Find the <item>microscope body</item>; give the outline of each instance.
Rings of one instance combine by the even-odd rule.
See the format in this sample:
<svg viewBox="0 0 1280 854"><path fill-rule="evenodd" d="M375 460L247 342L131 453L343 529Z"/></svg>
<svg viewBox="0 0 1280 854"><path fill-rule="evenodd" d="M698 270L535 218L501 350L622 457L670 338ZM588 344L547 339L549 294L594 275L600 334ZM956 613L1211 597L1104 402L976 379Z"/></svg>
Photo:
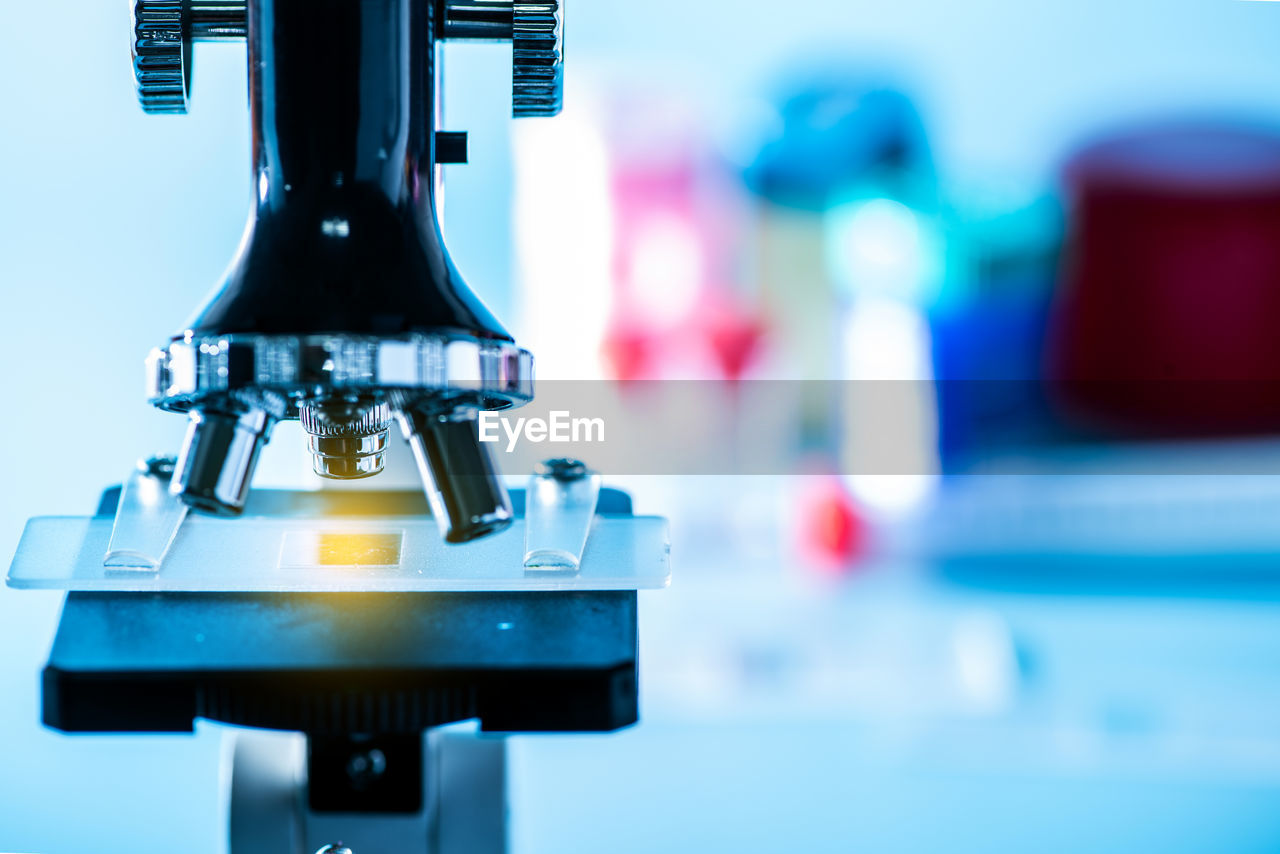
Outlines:
<svg viewBox="0 0 1280 854"><path fill-rule="evenodd" d="M477 412L521 405L533 397L533 362L464 282L445 247L438 215L440 163L465 161L465 135L439 131L438 44L444 38L512 41L515 116L555 115L561 103L561 26L558 0L133 0L134 63L141 104L149 113L185 113L190 95L192 43L213 39L246 39L254 203L242 243L224 278L190 321L146 360L150 403L190 418L178 458L152 458L103 496L95 517L31 519L7 578L9 585L69 590L43 680L43 722L61 732L191 732L199 719L245 728L231 767L231 850L236 853L501 852L507 847L503 734L518 732L608 732L633 724L639 715L636 652L637 575L668 583L666 521L633 517L629 496L600 486L600 476L576 461L550 461L530 481L530 489L508 492L476 430ZM393 420L413 449L425 490L249 491L262 447L283 418L302 422L316 474L341 481L380 472ZM414 551L433 516L447 544Z"/></svg>

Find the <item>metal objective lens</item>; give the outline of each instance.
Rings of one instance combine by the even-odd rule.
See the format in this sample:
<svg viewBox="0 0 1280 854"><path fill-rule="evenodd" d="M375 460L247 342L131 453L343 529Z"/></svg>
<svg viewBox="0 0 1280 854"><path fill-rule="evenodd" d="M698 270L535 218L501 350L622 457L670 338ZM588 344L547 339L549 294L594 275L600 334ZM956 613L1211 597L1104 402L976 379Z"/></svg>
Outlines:
<svg viewBox="0 0 1280 854"><path fill-rule="evenodd" d="M498 474L487 446L480 444L474 409L460 408L442 412L411 408L397 413L405 436L409 442L422 477L426 494L447 543L464 543L507 528L512 522L513 514L508 493Z"/></svg>
<svg viewBox="0 0 1280 854"><path fill-rule="evenodd" d="M194 409L189 412L189 425L170 483L169 491L195 510L216 515L238 515L243 509L253 472L262 447L266 444L273 421L267 413L259 409L251 409L240 415Z"/></svg>
<svg viewBox="0 0 1280 854"><path fill-rule="evenodd" d="M384 467L391 411L386 404L367 401L330 398L304 402L299 405L299 419L308 436L308 447L311 452L314 472L322 477L333 479L358 479L378 474Z"/></svg>

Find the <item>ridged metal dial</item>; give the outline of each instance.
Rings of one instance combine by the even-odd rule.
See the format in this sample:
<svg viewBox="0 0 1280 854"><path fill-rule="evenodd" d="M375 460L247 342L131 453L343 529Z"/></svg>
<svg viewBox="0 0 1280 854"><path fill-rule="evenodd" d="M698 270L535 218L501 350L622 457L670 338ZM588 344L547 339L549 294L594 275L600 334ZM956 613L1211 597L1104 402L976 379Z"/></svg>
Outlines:
<svg viewBox="0 0 1280 854"><path fill-rule="evenodd" d="M139 102L145 112L155 114L183 114L187 112L190 95L193 42L244 38L247 25L246 0L132 0L133 26L132 55Z"/></svg>
<svg viewBox="0 0 1280 854"><path fill-rule="evenodd" d="M513 2L512 7L513 79L513 115L518 118L555 116L561 111L563 103L563 67L564 51L562 5L558 0L543 0L543 2Z"/></svg>
<svg viewBox="0 0 1280 854"><path fill-rule="evenodd" d="M191 43L187 35L187 0L136 0L133 4L133 30L132 55L139 102L145 113L186 113L190 88L191 64Z"/></svg>
<svg viewBox="0 0 1280 854"><path fill-rule="evenodd" d="M153 406L182 413L214 399L220 401L233 394L248 400L263 395L284 400L286 408L273 417L298 418L297 403L315 397L369 395L380 399L393 389L415 396L473 399L477 406L494 409L518 406L533 399L533 356L510 342L444 332L382 338L357 335L255 335L251 333L180 338L152 351L147 362L148 397Z"/></svg>

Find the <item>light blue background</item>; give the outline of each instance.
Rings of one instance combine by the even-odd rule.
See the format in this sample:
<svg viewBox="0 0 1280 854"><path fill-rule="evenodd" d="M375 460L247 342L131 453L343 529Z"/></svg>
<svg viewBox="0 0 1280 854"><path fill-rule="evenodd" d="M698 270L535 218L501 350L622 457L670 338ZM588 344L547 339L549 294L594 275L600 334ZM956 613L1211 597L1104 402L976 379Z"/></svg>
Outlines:
<svg viewBox="0 0 1280 854"><path fill-rule="evenodd" d="M6 2L0 34L0 433L0 555L10 554L29 515L89 512L99 492L141 455L177 447L182 420L151 411L141 399L141 358L188 316L222 270L238 240L249 201L243 50L211 45L197 51L194 111L184 119L144 117L133 104L124 1ZM1018 718L986 724L978 757L919 748L902 755L885 746L899 720L830 720L799 698L781 712L690 715L661 688L666 666L681 662L682 632L719 607L718 586L739 583L731 572L706 571L710 580L645 597L646 686L658 687L642 727L610 739L527 739L514 746L514 842L520 851L883 850L1276 850L1280 845L1280 765L1275 761L1174 764L1170 774L1126 740L1080 766L1039 759L1044 740L1020 740ZM1111 121L1191 107L1280 117L1280 4L1206 0L946 0L765 2L575 0L570 9L570 76L682 90L703 102L710 127L729 129L781 67L807 56L893 69L916 93L947 182L994 177L1028 189L1042 184L1069 143ZM58 595L0 590L0 849L23 851L213 852L222 840L216 730L192 737L64 737L38 726L38 675L56 622ZM1154 626L1130 647L1123 629L1131 602L952 602L939 608L993 608L1070 666L1050 671L1034 719L1070 717L1084 701L1145 677L1136 705L1224 690L1221 709L1234 709L1234 697L1268 698L1256 715L1275 720L1280 622L1270 604L1226 600L1155 605ZM507 74L502 48L450 50L448 125L472 132L471 166L449 170L448 236L455 259L484 297L511 315ZM1187 636L1204 639L1198 666L1182 669L1167 662L1169 644ZM949 723L933 735L951 748L975 734ZM1112 627L1112 646L1092 644L1099 618ZM648 507L681 520L678 491L671 502ZM768 611L767 584L753 606ZM912 612L914 598L885 604Z"/></svg>

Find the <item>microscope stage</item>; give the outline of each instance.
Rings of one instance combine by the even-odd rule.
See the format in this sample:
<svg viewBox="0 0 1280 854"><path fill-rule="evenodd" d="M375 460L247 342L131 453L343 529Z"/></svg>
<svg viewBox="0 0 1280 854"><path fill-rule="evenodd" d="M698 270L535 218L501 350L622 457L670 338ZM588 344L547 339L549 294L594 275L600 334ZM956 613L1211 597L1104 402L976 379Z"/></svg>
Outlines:
<svg viewBox="0 0 1280 854"><path fill-rule="evenodd" d="M415 733L436 725L475 718L486 731L610 731L637 720L636 590L549 590L537 591L439 592L171 592L71 591L67 597L43 681L43 722L58 730L96 732L191 732L196 718L255 727L323 734ZM350 492L304 493L260 491L250 509L265 516L303 516L355 522L368 518L410 520L428 512L421 493ZM630 496L615 489L603 489L597 509L617 522L632 518ZM109 521L119 499L119 488L104 493L96 518ZM512 491L514 512L524 513L525 492ZM471 546L449 547L464 554Z"/></svg>
<svg viewBox="0 0 1280 854"><path fill-rule="evenodd" d="M246 726L324 734L415 733L435 725L477 718L485 731L610 731L637 719L636 594L633 590L515 593L203 594L69 593L43 679L43 720L63 732L191 732L196 717Z"/></svg>

